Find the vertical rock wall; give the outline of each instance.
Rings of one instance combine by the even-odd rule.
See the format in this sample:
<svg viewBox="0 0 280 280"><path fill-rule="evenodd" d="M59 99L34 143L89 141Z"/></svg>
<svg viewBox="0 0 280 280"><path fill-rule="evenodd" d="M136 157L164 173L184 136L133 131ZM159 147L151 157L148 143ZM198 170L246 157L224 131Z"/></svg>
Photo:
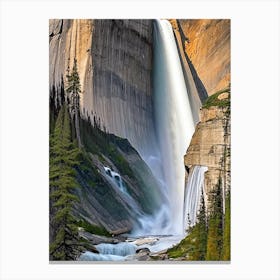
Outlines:
<svg viewBox="0 0 280 280"><path fill-rule="evenodd" d="M177 20L179 27L184 38L185 51L190 60L190 62L193 66L196 73L192 75L197 75L208 94L211 95L217 91L227 87L230 82L230 20L226 19L211 19L189 20L181 20Z"/></svg>
<svg viewBox="0 0 280 280"><path fill-rule="evenodd" d="M50 29L49 34L50 41L49 46L50 63L49 76L51 95L55 96L56 101L60 103L60 94L66 79L67 67L71 69L75 57L77 61L81 84L80 104L82 116L100 119L101 125L108 131L129 140L134 147L143 154L148 153L147 149L153 149L154 137L154 130L152 120L152 87L151 80L152 58L152 20L55 20L49 22Z"/></svg>
<svg viewBox="0 0 280 280"><path fill-rule="evenodd" d="M71 71L75 57L77 60L81 86L81 92L80 96L81 112L91 109L93 105L92 98L93 91L92 86L93 75L92 66L92 58L91 51L93 26L93 20L68 20L64 19L58 20L53 19L49 23L49 35L50 39L49 48L49 83L51 91L56 95L59 101L62 82L65 85L67 70L68 66Z"/></svg>
<svg viewBox="0 0 280 280"><path fill-rule="evenodd" d="M152 120L152 86L151 81L152 59L152 20L95 20L95 27L93 37L93 63L94 67L93 96L93 101L94 105L92 114L101 118L101 124L105 126L107 130L117 135L128 139L137 150L144 154L148 152L146 149L152 148L152 136L154 130Z"/></svg>
<svg viewBox="0 0 280 280"><path fill-rule="evenodd" d="M195 165L207 166L208 170L205 174L206 207L209 205L208 196L209 192L217 185L220 177L224 197L230 186L230 131L231 125L230 118L229 107L221 108L212 106L208 109L202 109L200 114L201 122L196 127L196 129L184 159L186 168L191 171Z"/></svg>

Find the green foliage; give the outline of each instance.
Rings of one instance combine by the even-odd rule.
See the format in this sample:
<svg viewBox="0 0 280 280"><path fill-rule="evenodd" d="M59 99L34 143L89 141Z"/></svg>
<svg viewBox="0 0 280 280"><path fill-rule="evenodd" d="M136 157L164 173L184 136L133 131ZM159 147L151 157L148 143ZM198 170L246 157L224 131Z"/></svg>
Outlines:
<svg viewBox="0 0 280 280"><path fill-rule="evenodd" d="M206 256L207 246L207 220L204 196L202 192L200 209L197 218L198 222L195 225L192 230L192 233L195 237L194 247L196 248L192 254L191 257L192 260L205 260Z"/></svg>
<svg viewBox="0 0 280 280"><path fill-rule="evenodd" d="M71 140L71 131L69 115L65 104L60 110L55 126L54 132L50 139L50 172L49 176L50 194L50 222L54 232L54 239L50 246L50 258L53 260L74 260L79 250L77 226L75 224L75 219L72 213L72 207L74 202L79 200L73 193L73 191L78 185L75 176L75 170L74 168L78 163L79 150L74 146Z"/></svg>
<svg viewBox="0 0 280 280"><path fill-rule="evenodd" d="M225 107L229 107L230 105L230 98L226 99L219 100L218 97L221 94L226 92L230 93L230 87L229 87L215 93L207 98L204 102L202 108L208 108L212 106Z"/></svg>
<svg viewBox="0 0 280 280"><path fill-rule="evenodd" d="M79 74L78 75L77 61L75 57L72 70L70 75L70 70L68 65L68 67L66 76L68 85L67 86L66 92L70 94L70 104L74 107L71 109L75 110L79 109L76 107L79 103L79 93L81 92L81 88Z"/></svg>
<svg viewBox="0 0 280 280"><path fill-rule="evenodd" d="M116 148L115 145L114 145L110 143L108 151L108 155L111 160L114 161L114 162L121 173L122 174L127 175L131 177L134 177L134 175L127 161L126 160Z"/></svg>
<svg viewBox="0 0 280 280"><path fill-rule="evenodd" d="M209 193L210 207L208 215L206 215L206 211L203 196L202 196L200 208L197 218L197 223L188 229L188 234L179 244L168 250L169 257L174 258L182 258L186 260L207 260L211 261L218 260L230 260L230 192L227 194L225 204L225 216L223 216L222 201L222 188L221 181L220 179L215 189Z"/></svg>
<svg viewBox="0 0 280 280"><path fill-rule="evenodd" d="M193 239L191 235L189 233L180 243L171 248L167 251L169 258L186 258L188 261L189 257L188 259L189 252L190 253L195 249L192 243Z"/></svg>
<svg viewBox="0 0 280 280"><path fill-rule="evenodd" d="M210 209L208 227L209 225L208 232L207 249L206 260L221 260L221 256L223 245L223 207L222 186L220 177L218 183L215 189L211 191L209 195L210 203Z"/></svg>
<svg viewBox="0 0 280 280"><path fill-rule="evenodd" d="M222 259L225 260L230 260L230 230L231 226L230 219L231 212L230 205L230 191L229 191L226 196L225 205L225 214L224 223L223 240L223 244Z"/></svg>
<svg viewBox="0 0 280 280"><path fill-rule="evenodd" d="M77 223L78 226L83 228L88 232L89 232L93 234L104 236L111 237L111 235L104 227L100 227L89 223L85 220L79 220Z"/></svg>
<svg viewBox="0 0 280 280"><path fill-rule="evenodd" d="M102 185L103 184L103 180L98 171L96 167L92 164L91 159L87 152L83 150L82 155L80 159L80 163L78 167L77 168L81 174L81 175L88 185L92 187L95 187L101 184Z"/></svg>
<svg viewBox="0 0 280 280"><path fill-rule="evenodd" d="M122 175L127 175L133 178L134 176L133 172L130 167L128 163L117 148L116 146L124 142L125 140L101 130L100 125L97 121L94 121L94 128L89 120L81 119L81 136L86 150L101 157L104 155L111 159L114 163Z"/></svg>
<svg viewBox="0 0 280 280"><path fill-rule="evenodd" d="M193 226L189 226L188 230L188 234L179 244L172 248L168 250L169 257L173 258L184 257L188 260L205 260L206 256L207 242L207 221L205 205L204 199L204 195L202 193L199 212L197 216L197 223ZM189 216L188 219L189 221Z"/></svg>

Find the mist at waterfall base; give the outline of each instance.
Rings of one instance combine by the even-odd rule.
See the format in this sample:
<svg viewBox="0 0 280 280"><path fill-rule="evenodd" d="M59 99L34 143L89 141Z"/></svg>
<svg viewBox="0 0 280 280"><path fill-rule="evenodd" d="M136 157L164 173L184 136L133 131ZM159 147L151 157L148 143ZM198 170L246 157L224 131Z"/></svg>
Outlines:
<svg viewBox="0 0 280 280"><path fill-rule="evenodd" d="M171 24L166 20L155 20L153 31L154 52L153 63L153 119L155 130L155 135L151 131L151 139L156 139L157 146L153 150L147 149L149 153L136 148L153 173L159 184L162 200L162 206L152 215L146 215L134 208L137 218L134 228L129 236L137 239L149 236L159 237L154 242L144 244L143 247L155 252L171 247L179 242L186 234L186 218L188 213L193 224L195 223L205 172L208 168L198 166L194 168L185 191L185 175L184 156L186 152L195 128L192 111L196 109L191 107L178 51ZM118 261L127 260L127 256L135 254L137 249L142 248L131 242L122 242L118 244L100 244L96 246L100 254L89 252L84 253L79 259L85 261ZM104 167L106 174L113 180L115 185L121 192L121 196L132 201L129 203L137 204L129 195L122 182L121 176L108 167Z"/></svg>

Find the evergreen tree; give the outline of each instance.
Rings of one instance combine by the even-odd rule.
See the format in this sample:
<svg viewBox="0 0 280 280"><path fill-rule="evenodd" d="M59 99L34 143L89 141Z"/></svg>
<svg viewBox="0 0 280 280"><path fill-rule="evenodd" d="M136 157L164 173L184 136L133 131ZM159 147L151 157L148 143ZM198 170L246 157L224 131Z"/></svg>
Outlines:
<svg viewBox="0 0 280 280"><path fill-rule="evenodd" d="M50 213L50 223L52 231L52 235L50 247L50 259L55 260L74 260L78 254L79 251L77 226L75 224L75 220L72 214L72 207L74 202L78 200L77 196L73 194L73 189L77 187L78 185L75 178L75 171L74 166L78 164L77 158L79 154L79 149L75 148L71 140L71 130L69 114L65 105L60 110L56 123L54 133L50 140Z"/></svg>
<svg viewBox="0 0 280 280"><path fill-rule="evenodd" d="M210 208L208 228L207 252L206 256L206 260L221 260L221 256L223 244L223 225L222 192L222 186L220 177L218 183L214 190L211 191L209 195L210 197Z"/></svg>
<svg viewBox="0 0 280 280"><path fill-rule="evenodd" d="M193 255L193 259L196 260L205 260L206 256L207 242L207 221L205 203L204 198L204 194L202 191L200 206L199 212L197 216L197 223L195 226L196 239L195 240L195 247L196 249Z"/></svg>
<svg viewBox="0 0 280 280"><path fill-rule="evenodd" d="M223 240L223 246L222 259L225 260L230 260L230 225L231 227L230 218L230 211L231 213L230 206L230 191L228 191L227 195L226 193L225 208L225 216L224 221Z"/></svg>
<svg viewBox="0 0 280 280"><path fill-rule="evenodd" d="M78 143L78 146L81 147L81 140L80 133L79 120L80 106L79 102L80 98L79 95L81 91L80 79L79 77L77 64L77 60L78 59L74 58L74 62L71 74L70 75L70 70L68 66L66 78L67 78L67 87L66 91L69 95L70 108L70 112L74 119L76 134L77 139Z"/></svg>

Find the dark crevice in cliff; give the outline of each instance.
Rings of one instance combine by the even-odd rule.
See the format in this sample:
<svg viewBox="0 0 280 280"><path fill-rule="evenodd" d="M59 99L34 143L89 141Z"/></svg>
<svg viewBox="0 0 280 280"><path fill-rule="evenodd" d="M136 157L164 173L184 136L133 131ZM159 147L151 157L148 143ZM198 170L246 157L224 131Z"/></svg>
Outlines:
<svg viewBox="0 0 280 280"><path fill-rule="evenodd" d="M207 91L196 70L194 66L189 58L187 54L184 49L184 51L185 57L190 68L194 81L196 87L198 92L199 97L202 103L207 99L208 95ZM184 46L184 42L189 40L185 35L178 20L176 20L178 26L182 44L182 46ZM184 74L185 76L185 73Z"/></svg>
<svg viewBox="0 0 280 280"><path fill-rule="evenodd" d="M62 18L61 22L60 31L59 29L59 34L61 34L63 29L63 24L64 22Z"/></svg>
<svg viewBox="0 0 280 280"><path fill-rule="evenodd" d="M58 27L58 28L55 28L49 35L49 42L51 41L54 36L59 35L62 33L63 29L63 20L59 20ZM55 31L59 28L60 29L56 32Z"/></svg>

